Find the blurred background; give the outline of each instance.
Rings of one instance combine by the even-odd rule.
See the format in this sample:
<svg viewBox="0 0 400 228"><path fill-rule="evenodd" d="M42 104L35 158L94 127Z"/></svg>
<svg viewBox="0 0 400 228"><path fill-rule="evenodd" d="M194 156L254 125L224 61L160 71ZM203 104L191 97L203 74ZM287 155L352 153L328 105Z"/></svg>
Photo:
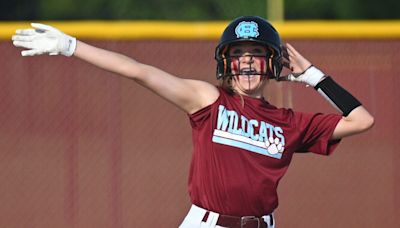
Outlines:
<svg viewBox="0 0 400 228"><path fill-rule="evenodd" d="M138 20L230 20L235 17L243 15L258 15L264 17L268 17L277 12L276 5L285 5L281 9L285 19L291 20L313 19L350 20L399 19L400 2L396 0L385 0L381 1L371 0L274 0L254 0L250 2L246 0L194 0L190 1L176 0L165 1L163 0L149 0L145 1L135 0L120 0L116 1L100 0L24 0L10 1L2 0L0 4L0 20L84 20L88 19L111 20L119 20L123 19ZM272 11L267 13L268 9ZM270 7L266 6L270 3Z"/></svg>
<svg viewBox="0 0 400 228"><path fill-rule="evenodd" d="M400 0L269 0L201 0L149 0L145 1L131 0L26 0L0 1L0 227L15 228L67 228L178 227L190 207L190 202L187 192L187 182L192 149L190 124L186 114L132 81L101 70L77 59L57 56L20 57L20 49L13 47L10 39L15 29L28 27L30 21L41 21L53 25L90 44L124 54L182 77L203 80L216 84L214 53L220 34L230 19L243 15L257 15L268 18L276 26L284 41L292 44L317 66L353 93L374 116L376 124L370 131L344 140L332 156L327 157L310 154L296 154L288 171L279 186L280 204L275 213L278 228L333 228L400 227L400 139L398 131L400 124L400 91ZM266 99L277 106L305 112L337 112L312 89L293 83L277 83L272 80L265 94Z"/></svg>

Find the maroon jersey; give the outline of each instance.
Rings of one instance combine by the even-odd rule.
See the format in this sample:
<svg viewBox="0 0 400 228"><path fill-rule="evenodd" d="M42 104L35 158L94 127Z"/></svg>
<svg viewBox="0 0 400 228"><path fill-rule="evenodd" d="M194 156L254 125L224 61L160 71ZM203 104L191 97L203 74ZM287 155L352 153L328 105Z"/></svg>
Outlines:
<svg viewBox="0 0 400 228"><path fill-rule="evenodd" d="M259 216L270 214L278 206L277 187L280 180L285 173L295 151L307 151L319 154L330 155L339 142L328 141L342 116L331 114L311 114L295 112L290 109L277 108L263 99L252 98L244 96L244 105L239 95L231 95L219 88L220 96L214 103L189 116L192 125L193 153L189 177L189 192L192 203L203 208L223 214L238 216L254 215Z"/></svg>

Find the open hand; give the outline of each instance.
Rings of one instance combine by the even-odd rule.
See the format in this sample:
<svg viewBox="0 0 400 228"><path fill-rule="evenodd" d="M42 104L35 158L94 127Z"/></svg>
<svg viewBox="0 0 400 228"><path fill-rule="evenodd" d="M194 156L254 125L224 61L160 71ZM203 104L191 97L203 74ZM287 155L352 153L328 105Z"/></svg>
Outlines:
<svg viewBox="0 0 400 228"><path fill-rule="evenodd" d="M22 47L28 49L21 52L21 56L30 56L39 55L47 53L51 55L56 55L61 54L66 56L70 56L74 53L76 46L76 39L63 33L57 29L48 25L41 24L37 23L30 23L33 28L27 29L20 29L16 30L16 34L12 38L14 46L18 47Z"/></svg>
<svg viewBox="0 0 400 228"><path fill-rule="evenodd" d="M292 72L288 75L282 76L278 78L278 81L288 81L301 82L311 86L315 87L318 83L324 76L324 73L312 65L310 61L309 61L298 52L294 47L287 43L287 45L283 46L283 50L284 60L283 65L288 68Z"/></svg>

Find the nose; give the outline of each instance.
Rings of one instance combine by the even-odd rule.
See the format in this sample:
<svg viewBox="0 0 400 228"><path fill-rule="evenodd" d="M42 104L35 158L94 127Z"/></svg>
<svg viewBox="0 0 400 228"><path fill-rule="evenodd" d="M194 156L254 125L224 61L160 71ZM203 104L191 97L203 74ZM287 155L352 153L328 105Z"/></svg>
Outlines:
<svg viewBox="0 0 400 228"><path fill-rule="evenodd" d="M241 58L241 62L246 63L252 63L254 62L253 57L254 56L249 53L244 53Z"/></svg>

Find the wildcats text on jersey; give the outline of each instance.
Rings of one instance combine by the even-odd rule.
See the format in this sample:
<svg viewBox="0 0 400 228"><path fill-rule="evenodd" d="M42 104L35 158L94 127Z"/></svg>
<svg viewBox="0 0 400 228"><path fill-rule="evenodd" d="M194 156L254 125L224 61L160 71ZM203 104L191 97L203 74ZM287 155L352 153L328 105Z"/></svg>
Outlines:
<svg viewBox="0 0 400 228"><path fill-rule="evenodd" d="M284 151L285 139L282 128L277 126L274 126L266 122L253 119L249 119L243 115L239 115L236 111L226 109L224 105L219 105L217 124L216 129L214 129L212 141L221 144L239 148L249 151L272 157L277 159L281 158Z"/></svg>

